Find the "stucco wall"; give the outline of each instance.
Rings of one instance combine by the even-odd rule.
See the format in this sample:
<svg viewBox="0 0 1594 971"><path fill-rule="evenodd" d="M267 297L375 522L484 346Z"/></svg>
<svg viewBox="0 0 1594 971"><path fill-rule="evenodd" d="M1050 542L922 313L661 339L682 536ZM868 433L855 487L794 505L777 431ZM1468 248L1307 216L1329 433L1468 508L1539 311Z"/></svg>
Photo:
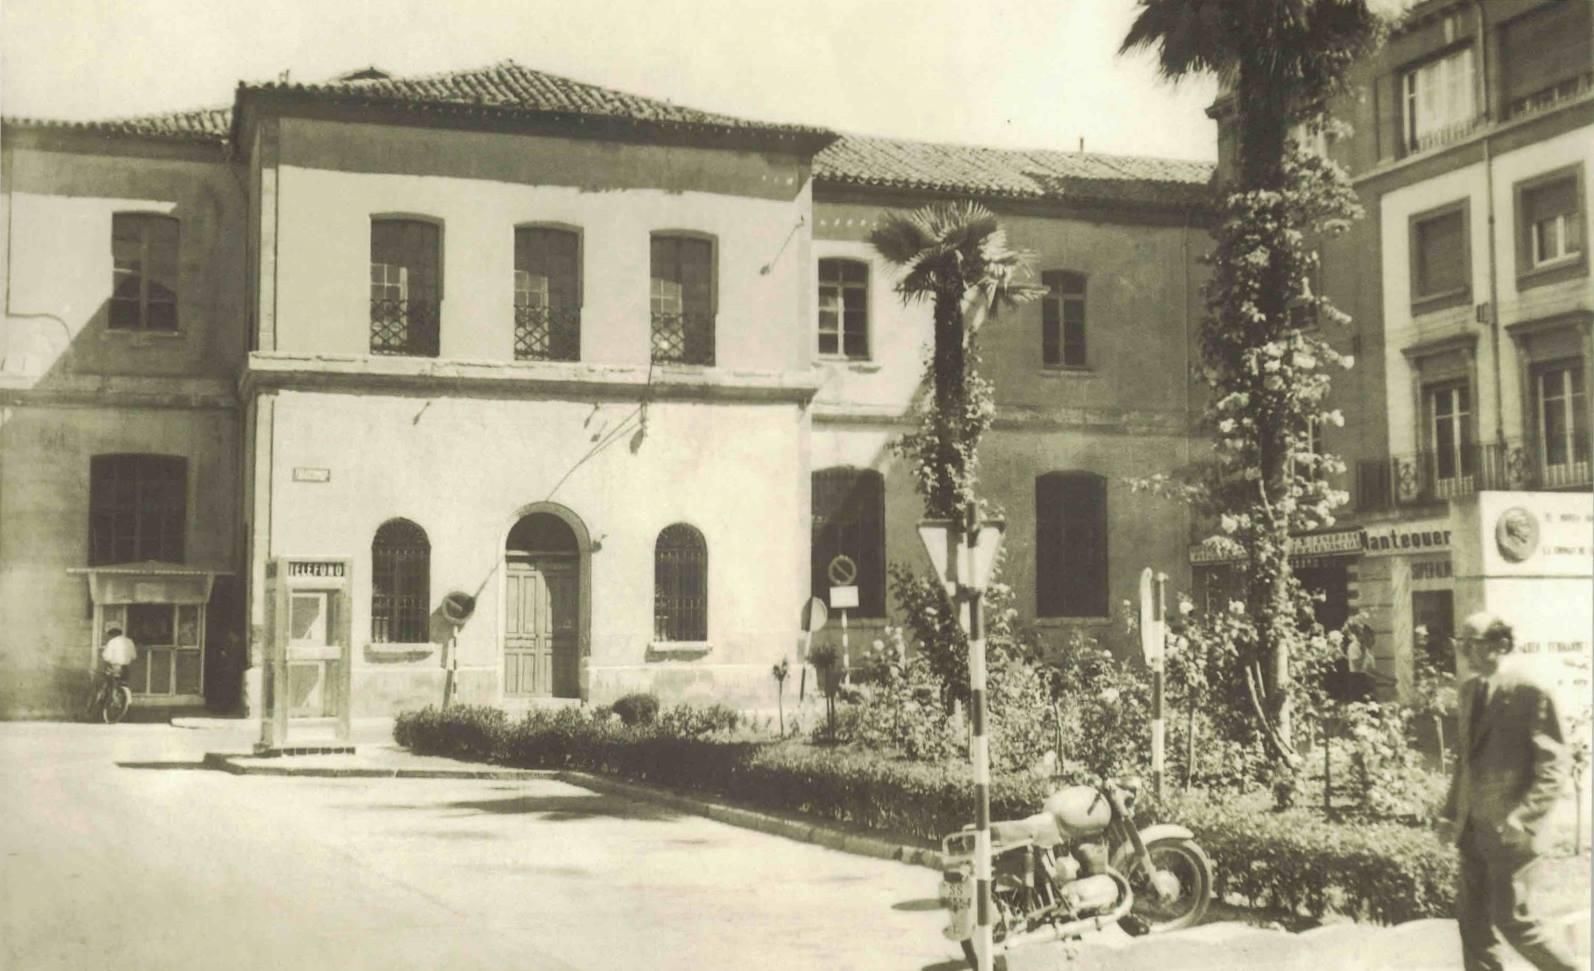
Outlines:
<svg viewBox="0 0 1594 971"><path fill-rule="evenodd" d="M90 458L97 453L143 452L186 456L188 463L186 558L190 564L227 569L234 564L238 486L236 415L229 409L193 410L26 407L0 408L0 485L0 616L4 616L4 635L0 639L0 717L32 713L61 714L72 710L86 686L94 645L86 579L65 572L88 564Z"/></svg>
<svg viewBox="0 0 1594 971"><path fill-rule="evenodd" d="M458 132L286 119L282 122L275 208L275 342L265 349L358 355L368 351L370 220L373 215L409 214L441 222L443 243L441 357L512 361L514 228L529 223L555 223L579 229L582 236L582 360L609 363L646 363L650 356L650 231L679 230L712 235L717 247L716 363L724 367L772 370L807 366L801 323L808 303L808 183L797 158L695 148L615 144L539 136Z"/></svg>
<svg viewBox="0 0 1594 971"><path fill-rule="evenodd" d="M560 503L580 519L595 543L591 558L591 697L598 702L657 681L668 682L664 693L682 697L693 682L704 681L702 693L734 700L743 683L761 691L769 668L794 642L798 610L806 593L806 486L801 459L805 417L795 405L651 403L643 432L637 404L345 395L284 391L277 395L273 420L271 554L353 556L355 563L353 618L357 714L431 702L441 660L434 646L405 654L370 650L370 543L379 524L400 515L424 527L430 539L432 604L453 589L479 594L478 608L458 638L462 696L497 702L497 675L502 663L502 563L507 533L526 509L537 502ZM704 534L709 558L709 655L689 661L649 661L653 616L653 548L660 529L674 522L692 523ZM326 468L329 482L294 482L295 467Z"/></svg>

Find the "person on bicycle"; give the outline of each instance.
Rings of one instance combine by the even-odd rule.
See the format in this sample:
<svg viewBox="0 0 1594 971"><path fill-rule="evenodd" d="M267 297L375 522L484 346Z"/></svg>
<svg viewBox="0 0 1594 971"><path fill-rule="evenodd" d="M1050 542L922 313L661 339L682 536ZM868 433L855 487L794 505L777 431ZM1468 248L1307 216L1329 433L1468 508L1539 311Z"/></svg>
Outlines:
<svg viewBox="0 0 1594 971"><path fill-rule="evenodd" d="M117 673L135 660L137 655L136 643L124 634L121 628L113 627L107 631L107 640L99 654L107 667L104 674L109 675Z"/></svg>

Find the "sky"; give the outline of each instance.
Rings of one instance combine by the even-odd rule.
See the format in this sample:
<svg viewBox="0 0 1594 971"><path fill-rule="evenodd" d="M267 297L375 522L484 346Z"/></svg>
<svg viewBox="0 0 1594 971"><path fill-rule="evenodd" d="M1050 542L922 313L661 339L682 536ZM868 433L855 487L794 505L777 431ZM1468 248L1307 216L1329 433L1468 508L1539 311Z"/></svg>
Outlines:
<svg viewBox="0 0 1594 971"><path fill-rule="evenodd" d="M9 116L89 120L229 103L238 80L269 81L288 71L295 81L316 81L371 64L398 75L467 69L511 58L527 67L697 108L766 121L809 123L848 132L1008 147L1096 151L1213 161L1216 127L1204 114L1216 84L1205 77L1173 85L1157 77L1150 54L1115 55L1134 12L1133 0L444 0L2 0L0 9L0 111Z"/></svg>

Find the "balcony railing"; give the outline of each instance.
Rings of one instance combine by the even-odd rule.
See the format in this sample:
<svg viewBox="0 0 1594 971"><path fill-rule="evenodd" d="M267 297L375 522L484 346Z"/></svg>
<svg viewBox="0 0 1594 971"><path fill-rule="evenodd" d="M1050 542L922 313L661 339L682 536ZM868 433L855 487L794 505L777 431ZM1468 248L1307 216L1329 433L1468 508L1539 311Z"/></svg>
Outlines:
<svg viewBox="0 0 1594 971"><path fill-rule="evenodd" d="M679 363L701 365L714 365L714 315L703 313L668 313L654 312L652 316L652 360L657 363Z"/></svg>
<svg viewBox="0 0 1594 971"><path fill-rule="evenodd" d="M514 340L514 352L516 360L577 361L580 357L580 310L542 307L517 307L515 311Z"/></svg>
<svg viewBox="0 0 1594 971"><path fill-rule="evenodd" d="M1405 154L1414 154L1463 140L1483 125L1487 119L1480 115L1444 127L1435 129L1418 136L1406 139Z"/></svg>
<svg viewBox="0 0 1594 971"><path fill-rule="evenodd" d="M1506 117L1512 119L1549 110L1557 106L1594 90L1594 71L1586 71L1581 74L1560 81L1534 92L1511 100L1507 106Z"/></svg>
<svg viewBox="0 0 1594 971"><path fill-rule="evenodd" d="M1427 451L1357 463L1356 488L1357 508L1361 511L1387 510L1405 506L1435 503L1485 490L1524 490L1587 489L1594 485L1594 465L1587 450L1554 450L1548 455L1537 443L1511 443L1472 445L1447 453Z"/></svg>
<svg viewBox="0 0 1594 971"><path fill-rule="evenodd" d="M371 299L370 304L370 351L374 354L437 357L439 350L440 303L435 297L418 297L412 289L409 299Z"/></svg>

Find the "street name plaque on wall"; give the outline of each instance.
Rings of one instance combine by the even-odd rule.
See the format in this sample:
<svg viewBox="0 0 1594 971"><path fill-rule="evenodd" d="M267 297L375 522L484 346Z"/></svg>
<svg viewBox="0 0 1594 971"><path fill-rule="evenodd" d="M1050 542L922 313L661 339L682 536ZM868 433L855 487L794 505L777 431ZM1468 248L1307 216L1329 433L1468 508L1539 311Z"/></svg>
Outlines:
<svg viewBox="0 0 1594 971"><path fill-rule="evenodd" d="M293 472L293 481L297 482L318 483L325 483L330 481L330 469L314 467L294 467Z"/></svg>

